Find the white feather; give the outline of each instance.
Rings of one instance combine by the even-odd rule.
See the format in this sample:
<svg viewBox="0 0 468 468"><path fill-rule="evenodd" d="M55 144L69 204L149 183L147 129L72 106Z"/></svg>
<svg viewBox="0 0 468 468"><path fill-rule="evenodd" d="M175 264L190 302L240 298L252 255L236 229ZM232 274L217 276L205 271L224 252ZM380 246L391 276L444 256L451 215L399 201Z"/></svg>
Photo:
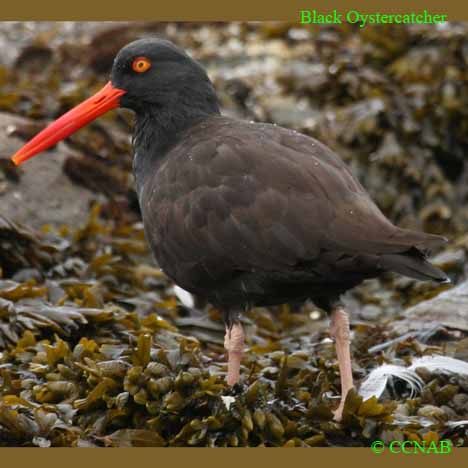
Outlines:
<svg viewBox="0 0 468 468"><path fill-rule="evenodd" d="M418 368L424 367L431 372L438 373L445 373L463 375L468 375L468 363L454 358L443 356L435 355L433 356L425 356L415 359L410 367L406 368L401 366L385 364L373 370L361 385L359 393L365 401L373 396L378 398L382 395L388 383L389 379L394 377L406 381L410 388L412 397L423 389L424 383L415 371Z"/></svg>
<svg viewBox="0 0 468 468"><path fill-rule="evenodd" d="M361 385L359 393L365 401L366 400L374 396L378 398L382 395L390 378L395 377L407 382L411 390L411 396L422 390L424 383L421 379L415 372L401 366L385 364L373 370Z"/></svg>
<svg viewBox="0 0 468 468"><path fill-rule="evenodd" d="M176 285L175 285L173 289L174 293L184 306L188 308L193 308L195 304L194 298L193 298L192 294L180 287Z"/></svg>
<svg viewBox="0 0 468 468"><path fill-rule="evenodd" d="M227 410L229 411L230 409L231 404L235 402L236 401L235 397L231 396L221 396L221 398Z"/></svg>

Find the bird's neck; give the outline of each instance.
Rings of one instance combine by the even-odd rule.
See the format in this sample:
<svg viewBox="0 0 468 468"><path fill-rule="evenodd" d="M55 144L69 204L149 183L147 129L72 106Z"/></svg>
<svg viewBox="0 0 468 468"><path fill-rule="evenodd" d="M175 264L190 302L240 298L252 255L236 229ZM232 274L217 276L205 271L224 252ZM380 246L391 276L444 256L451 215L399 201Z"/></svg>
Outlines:
<svg viewBox="0 0 468 468"><path fill-rule="evenodd" d="M134 154L133 168L138 191L140 191L147 179L157 171L169 151L180 139L184 132L196 124L220 113L216 96L213 91L212 97L205 95L203 99L192 101L179 99L173 106L155 107L150 107L143 112L137 113L133 138Z"/></svg>

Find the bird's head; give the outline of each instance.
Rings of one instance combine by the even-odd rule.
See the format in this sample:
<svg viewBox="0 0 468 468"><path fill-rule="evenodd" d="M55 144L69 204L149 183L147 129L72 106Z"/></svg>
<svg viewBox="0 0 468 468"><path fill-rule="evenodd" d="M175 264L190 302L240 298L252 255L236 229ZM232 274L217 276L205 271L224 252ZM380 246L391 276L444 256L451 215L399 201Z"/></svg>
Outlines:
<svg viewBox="0 0 468 468"><path fill-rule="evenodd" d="M126 92L120 99L120 106L128 108L138 112L144 112L149 108L160 108L179 105L182 99L191 100L196 89L203 85L211 87L211 83L208 78L204 69L181 49L166 40L150 38L133 42L122 48L115 58L111 74L111 82L113 86Z"/></svg>
<svg viewBox="0 0 468 468"><path fill-rule="evenodd" d="M203 68L182 50L167 40L152 38L136 40L122 48L117 55L112 68L110 81L97 93L57 119L22 147L12 158L13 162L18 165L59 142L104 113L119 106L131 109L138 114L162 112L169 109L175 114L191 109L189 112L217 112L218 106L215 92Z"/></svg>

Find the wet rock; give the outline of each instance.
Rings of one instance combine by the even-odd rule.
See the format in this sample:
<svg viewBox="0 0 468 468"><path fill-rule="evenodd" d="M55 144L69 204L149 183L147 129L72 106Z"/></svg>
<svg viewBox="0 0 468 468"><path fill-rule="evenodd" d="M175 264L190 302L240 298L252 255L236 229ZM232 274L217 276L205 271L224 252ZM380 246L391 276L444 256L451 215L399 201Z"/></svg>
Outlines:
<svg viewBox="0 0 468 468"><path fill-rule="evenodd" d="M329 77L328 76L327 67L321 63L308 64L303 61L290 61L287 65L279 77L279 82L283 84L286 89L290 91L293 90L302 93L311 93L311 94L319 92L328 84Z"/></svg>
<svg viewBox="0 0 468 468"><path fill-rule="evenodd" d="M456 249L454 250L450 250L444 251L435 256L431 257L431 262L440 268L447 272L462 273L464 269L466 260L466 252L462 249Z"/></svg>
<svg viewBox="0 0 468 468"><path fill-rule="evenodd" d="M425 405L419 409L417 413L419 417L420 416L425 417L436 420L446 420L447 416L443 409L439 407L431 405Z"/></svg>
<svg viewBox="0 0 468 468"><path fill-rule="evenodd" d="M468 410L468 395L466 394L461 393L456 395L455 395L453 399L453 404L454 408L460 413L465 415Z"/></svg>
<svg viewBox="0 0 468 468"><path fill-rule="evenodd" d="M458 416L456 412L450 407L445 405L443 405L439 408L444 411L444 412L447 416L449 420L454 420L458 418Z"/></svg>
<svg viewBox="0 0 468 468"><path fill-rule="evenodd" d="M365 306L360 310L360 315L362 319L372 321L378 319L383 313L382 308L379 307L375 305L370 304Z"/></svg>
<svg viewBox="0 0 468 468"><path fill-rule="evenodd" d="M367 100L361 101L345 107L340 108L333 117L333 124L331 127L334 139L345 144L350 145L368 136L377 134L381 131L379 123L379 117L385 112L386 106L385 102L380 98L373 98Z"/></svg>
<svg viewBox="0 0 468 468"><path fill-rule="evenodd" d="M457 381L458 384L464 392L468 393L468 377L466 376L459 376L458 380Z"/></svg>
<svg viewBox="0 0 468 468"><path fill-rule="evenodd" d="M37 44L39 45L31 45L22 49L14 64L15 68L27 73L36 74L41 72L46 66L48 66L53 58L53 51L49 47Z"/></svg>
<svg viewBox="0 0 468 468"><path fill-rule="evenodd" d="M0 193L0 213L16 222L25 223L30 226L37 228L49 223L56 224L81 224L87 220L90 203L96 197L93 193L72 183L70 179L63 173L62 168L64 157L62 153L63 145L59 145L59 147L46 152L17 169L19 181L15 182L7 179L5 190ZM25 142L11 135L15 127L32 124L26 119L0 112L0 160L8 160Z"/></svg>
<svg viewBox="0 0 468 468"><path fill-rule="evenodd" d="M12 276L12 280L15 281L20 282L24 282L32 280L38 281L43 278L41 274L37 269L33 268L26 268L21 270L14 275Z"/></svg>
<svg viewBox="0 0 468 468"><path fill-rule="evenodd" d="M319 110L313 108L304 100L297 100L291 96L289 97L280 96L270 97L266 97L259 99L266 113L267 119L280 125L296 129L309 128L311 129L316 128L321 117Z"/></svg>
<svg viewBox="0 0 468 468"><path fill-rule="evenodd" d="M462 360L468 362L468 338L465 338L461 340L456 344L454 355L454 358Z"/></svg>
<svg viewBox="0 0 468 468"><path fill-rule="evenodd" d="M409 410L407 405L405 404L398 404L394 412L394 414L400 416L405 417L409 416Z"/></svg>
<svg viewBox="0 0 468 468"><path fill-rule="evenodd" d="M166 23L160 22L149 23L127 22L115 23L110 27L98 29L93 36L89 46L90 53L88 59L89 65L97 72L103 72L108 73L111 69L114 58L118 51L125 45L130 42L140 38L144 35L161 35L165 28Z"/></svg>
<svg viewBox="0 0 468 468"><path fill-rule="evenodd" d="M0 58L0 64L7 65L11 65L21 56L22 52L30 47L41 47L41 43L45 42L51 47L56 47L68 42L75 44L80 43L86 43L91 35L97 34L100 30L107 29L114 25L118 25L118 22L75 22L69 21L65 22L31 21L13 21L8 23L8 27L2 26L0 33L0 47L2 51Z"/></svg>
<svg viewBox="0 0 468 468"><path fill-rule="evenodd" d="M440 324L446 327L465 331L468 331L468 323L466 315L466 311L468 308L468 280L455 287L442 293L435 297L427 301L422 302L405 310L403 320L394 322L390 327L397 333L402 334L412 330L422 330L432 328L436 324Z"/></svg>

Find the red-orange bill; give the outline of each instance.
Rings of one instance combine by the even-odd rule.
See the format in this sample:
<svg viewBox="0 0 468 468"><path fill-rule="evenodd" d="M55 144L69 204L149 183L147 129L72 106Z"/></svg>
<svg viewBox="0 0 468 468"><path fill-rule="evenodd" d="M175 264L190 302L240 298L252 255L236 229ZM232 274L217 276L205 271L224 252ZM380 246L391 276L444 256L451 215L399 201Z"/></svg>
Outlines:
<svg viewBox="0 0 468 468"><path fill-rule="evenodd" d="M13 162L18 165L41 152L49 148L106 112L119 106L119 99L126 91L114 87L110 80L100 91L63 115L48 126L22 147L12 158Z"/></svg>

